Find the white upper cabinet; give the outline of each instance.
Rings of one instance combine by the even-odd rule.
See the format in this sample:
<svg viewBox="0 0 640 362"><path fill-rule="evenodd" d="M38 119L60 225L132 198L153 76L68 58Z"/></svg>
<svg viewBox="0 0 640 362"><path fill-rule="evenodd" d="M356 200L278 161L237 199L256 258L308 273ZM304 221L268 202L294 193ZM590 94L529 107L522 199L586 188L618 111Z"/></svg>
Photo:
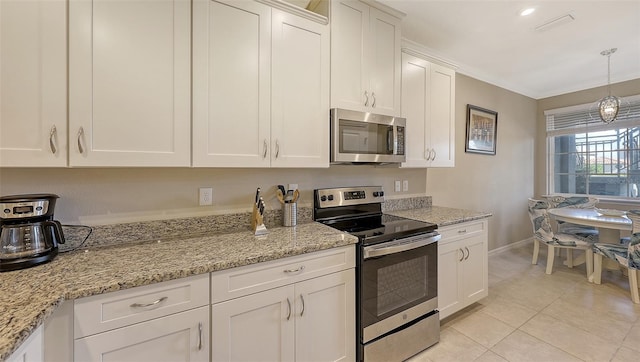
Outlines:
<svg viewBox="0 0 640 362"><path fill-rule="evenodd" d="M271 9L266 5L251 1L228 1L194 0L193 7L193 166L246 167L270 167L270 75L271 61L270 57Z"/></svg>
<svg viewBox="0 0 640 362"><path fill-rule="evenodd" d="M67 165L67 33L66 1L9 1L1 0L0 5L0 167L63 167Z"/></svg>
<svg viewBox="0 0 640 362"><path fill-rule="evenodd" d="M191 55L191 2L186 0L147 1L133 0L110 1L103 0L74 0L69 3L69 125L70 143L69 160L71 166L190 166Z"/></svg>
<svg viewBox="0 0 640 362"><path fill-rule="evenodd" d="M387 13L359 1L347 0L331 2L331 24L332 28L331 51L331 107L343 108L396 116L400 114L401 69L400 44L400 23L402 14L384 6L384 9L395 14Z"/></svg>
<svg viewBox="0 0 640 362"><path fill-rule="evenodd" d="M329 50L329 30L327 25L318 23L275 9L272 14L272 101L271 138L274 151L271 155L271 167L329 167Z"/></svg>
<svg viewBox="0 0 640 362"><path fill-rule="evenodd" d="M406 118L408 130L406 144L407 161L401 167L453 167L455 162L455 71L410 54L402 52L402 100L401 104L402 116Z"/></svg>
<svg viewBox="0 0 640 362"><path fill-rule="evenodd" d="M328 167L329 163L329 30L324 17L308 14L319 21L296 15L252 1L195 0L193 15L193 165L203 167Z"/></svg>

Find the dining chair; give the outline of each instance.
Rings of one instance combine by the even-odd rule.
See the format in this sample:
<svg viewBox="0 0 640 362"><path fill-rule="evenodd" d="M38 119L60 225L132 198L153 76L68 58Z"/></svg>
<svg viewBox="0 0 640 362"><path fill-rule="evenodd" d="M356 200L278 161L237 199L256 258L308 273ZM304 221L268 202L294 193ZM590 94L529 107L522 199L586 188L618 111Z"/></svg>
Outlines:
<svg viewBox="0 0 640 362"><path fill-rule="evenodd" d="M544 200L538 200L530 198L528 201L528 210L534 233L534 248L532 264L537 264L540 244L546 244L548 249L547 254L547 259L546 274L552 274L555 252L558 249L567 249L569 252L575 249L584 250L585 254L587 273L588 278L593 272L593 251L592 246L597 239L597 235L581 236L580 235L554 231L551 225L548 209L553 208L552 204L548 201ZM567 265L571 268L573 265L569 258Z"/></svg>
<svg viewBox="0 0 640 362"><path fill-rule="evenodd" d="M599 199L593 197L579 196L550 196L546 198L550 203L552 208L562 208L566 207L573 208L587 208L594 209L596 204L599 202ZM563 233L574 234L585 237L598 234L597 228L583 225L580 225L568 222L558 222L558 231Z"/></svg>
<svg viewBox="0 0 640 362"><path fill-rule="evenodd" d="M594 256L594 276L593 280L595 284L601 284L603 256L607 258L618 262L618 264L626 268L628 273L630 293L633 303L640 304L640 296L638 288L638 271L640 268L640 210L631 210L627 212L627 216L632 222L632 230L630 240L628 244L595 243L593 246Z"/></svg>

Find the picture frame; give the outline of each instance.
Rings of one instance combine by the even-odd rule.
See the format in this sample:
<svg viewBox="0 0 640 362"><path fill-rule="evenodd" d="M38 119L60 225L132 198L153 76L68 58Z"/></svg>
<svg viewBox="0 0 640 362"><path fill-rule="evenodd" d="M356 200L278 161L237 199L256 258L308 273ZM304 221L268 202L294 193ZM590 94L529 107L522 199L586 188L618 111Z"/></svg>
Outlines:
<svg viewBox="0 0 640 362"><path fill-rule="evenodd" d="M469 104L467 106L467 118L466 133L465 152L470 153L475 153L492 155L496 155L497 131L498 112Z"/></svg>

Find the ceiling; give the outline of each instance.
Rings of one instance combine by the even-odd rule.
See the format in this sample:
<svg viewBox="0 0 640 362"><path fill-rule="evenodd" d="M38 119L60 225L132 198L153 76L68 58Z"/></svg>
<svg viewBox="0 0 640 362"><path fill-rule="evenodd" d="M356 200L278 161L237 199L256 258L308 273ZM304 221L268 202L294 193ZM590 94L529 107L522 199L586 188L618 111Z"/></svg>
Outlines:
<svg viewBox="0 0 640 362"><path fill-rule="evenodd" d="M640 78L640 0L622 1L609 0L591 1L580 0L566 1L541 0L531 1L484 0L448 1L414 0L378 0L406 14L402 21L402 36L422 45L427 54L456 65L458 72L521 94L536 99L607 85L607 58L599 53L604 50L617 47L617 52L611 56L611 83ZM535 7L535 13L525 17L519 15L519 11L527 7ZM536 31L537 27L564 16L561 20Z"/></svg>

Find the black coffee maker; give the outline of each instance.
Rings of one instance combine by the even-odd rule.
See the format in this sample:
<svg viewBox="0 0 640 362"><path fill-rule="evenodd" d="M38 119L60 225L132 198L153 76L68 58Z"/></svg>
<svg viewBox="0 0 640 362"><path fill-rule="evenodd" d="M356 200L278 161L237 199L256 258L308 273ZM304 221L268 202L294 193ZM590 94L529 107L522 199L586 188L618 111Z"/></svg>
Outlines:
<svg viewBox="0 0 640 362"><path fill-rule="evenodd" d="M25 194L25 195L0 196L0 271L8 271L26 268L50 261L58 254L58 244L63 244L65 240L60 222L53 219L55 204L59 196L52 194Z"/></svg>

